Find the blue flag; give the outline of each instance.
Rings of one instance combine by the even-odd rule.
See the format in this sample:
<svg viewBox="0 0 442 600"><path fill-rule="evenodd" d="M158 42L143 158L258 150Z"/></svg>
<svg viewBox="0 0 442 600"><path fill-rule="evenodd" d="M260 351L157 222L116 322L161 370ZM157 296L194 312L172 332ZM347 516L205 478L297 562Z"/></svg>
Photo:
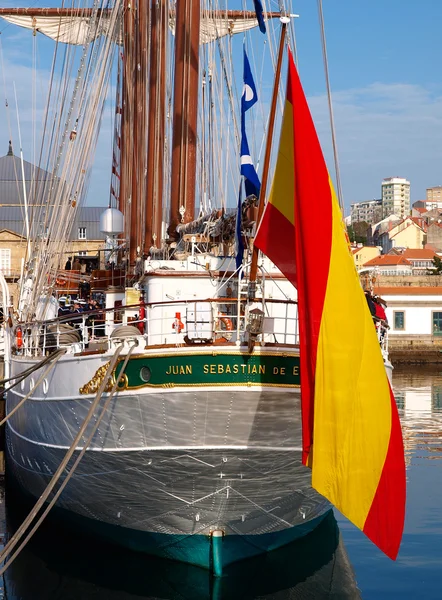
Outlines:
<svg viewBox="0 0 442 600"><path fill-rule="evenodd" d="M258 21L259 28L262 33L266 33L266 26L264 21L262 4L260 0L253 0L257 19Z"/></svg>
<svg viewBox="0 0 442 600"><path fill-rule="evenodd" d="M242 182L240 182L239 191L237 210L236 222L235 229L235 247L236 269L239 269L243 261L244 250L244 246L242 238Z"/></svg>
<svg viewBox="0 0 442 600"><path fill-rule="evenodd" d="M244 47L244 61L243 84L243 90L241 100L241 110L242 126L244 125L244 121L245 113L248 110L257 102L258 98L255 84L253 78L248 58Z"/></svg>
<svg viewBox="0 0 442 600"><path fill-rule="evenodd" d="M251 158L246 132L245 123L245 114L258 100L256 89L247 55L244 48L244 72L243 79L244 83L241 101L241 135L241 167L240 172L245 178L245 187L247 196L253 194L259 197L260 187L260 182Z"/></svg>
<svg viewBox="0 0 442 600"><path fill-rule="evenodd" d="M251 158L247 138L244 130L243 133L241 143L241 167L240 172L245 178L245 187L247 196L253 194L257 197L259 197L260 187L260 182Z"/></svg>

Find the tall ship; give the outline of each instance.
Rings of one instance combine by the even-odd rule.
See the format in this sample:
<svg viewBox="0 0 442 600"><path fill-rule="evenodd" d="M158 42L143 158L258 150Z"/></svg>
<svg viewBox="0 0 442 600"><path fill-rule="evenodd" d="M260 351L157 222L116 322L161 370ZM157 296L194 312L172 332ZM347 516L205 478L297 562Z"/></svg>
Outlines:
<svg viewBox="0 0 442 600"><path fill-rule="evenodd" d="M44 133L39 164L52 175L24 190L28 247L21 274L18 310L12 311L6 281L1 277L5 320L5 365L7 381L7 472L22 494L40 505L55 504L54 515L71 526L129 548L203 567L221 576L229 564L279 548L312 531L330 511L330 502L311 488L311 473L302 463L298 313L296 289L252 243L263 205L258 203L272 170L271 143L273 124L278 125L278 76L286 44L295 42L290 7L271 13L228 9L190 0L179 0L175 3L117 0L111 5L99 2L60 8L0 9L3 19L55 39L53 68L49 76L49 98L42 118ZM90 172L109 89L115 91L110 202L100 221L107 240L100 267L87 274L74 265L66 271L69 232L87 193ZM263 76L257 91L275 87L265 100L267 111L254 119L256 138L266 148L259 190L247 167L253 165L245 138L245 115L256 91L243 74L243 44L250 54L263 50ZM66 308L66 298L79 301L85 310ZM267 43L255 30L267 26Z"/></svg>

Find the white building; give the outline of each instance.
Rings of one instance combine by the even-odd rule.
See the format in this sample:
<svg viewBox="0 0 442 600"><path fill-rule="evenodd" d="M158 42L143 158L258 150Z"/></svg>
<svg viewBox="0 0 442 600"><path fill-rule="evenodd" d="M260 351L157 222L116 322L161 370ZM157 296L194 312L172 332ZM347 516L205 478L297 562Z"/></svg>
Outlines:
<svg viewBox="0 0 442 600"><path fill-rule="evenodd" d="M442 287L383 287L375 288L375 293L383 298L387 303L386 314L390 328L389 335L390 340L402 338L411 339L415 338L421 342L427 339L428 341L436 339L442 341Z"/></svg>
<svg viewBox="0 0 442 600"><path fill-rule="evenodd" d="M383 180L381 187L383 214L384 217L393 214L403 218L410 214L410 182L403 178L395 177L391 177Z"/></svg>
<svg viewBox="0 0 442 600"><path fill-rule="evenodd" d="M382 201L381 199L377 200L374 200L356 203L351 204L351 223L364 222L371 224L377 223L383 217Z"/></svg>

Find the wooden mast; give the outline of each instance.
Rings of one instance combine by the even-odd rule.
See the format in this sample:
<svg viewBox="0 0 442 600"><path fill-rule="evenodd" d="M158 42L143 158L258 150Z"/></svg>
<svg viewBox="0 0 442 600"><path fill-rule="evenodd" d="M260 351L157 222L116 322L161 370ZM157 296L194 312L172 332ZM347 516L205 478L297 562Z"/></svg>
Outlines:
<svg viewBox="0 0 442 600"><path fill-rule="evenodd" d="M131 227L132 189L133 170L132 151L132 146L133 142L132 137L134 113L134 71L133 67L134 59L134 10L129 0L126 0L123 19L124 23L123 32L123 77L122 138L120 159L121 167L121 203L124 208L125 222L125 236L131 250L136 243Z"/></svg>
<svg viewBox="0 0 442 600"><path fill-rule="evenodd" d="M195 203L196 173L197 114L198 102L199 48L200 22L200 0L177 0L177 11L176 18L175 41L174 105L173 112L174 118L172 148L171 199L168 235L173 239L177 239L176 228L180 222L188 223L194 219Z"/></svg>
<svg viewBox="0 0 442 600"><path fill-rule="evenodd" d="M166 76L166 47L167 25L167 9L165 0L151 0L151 40L149 90L148 130L147 153L146 209L144 224L144 253L147 254L152 246L161 246L161 237L163 194L164 160L165 122Z"/></svg>
<svg viewBox="0 0 442 600"><path fill-rule="evenodd" d="M139 0L131 12L128 34L133 38L129 42L132 52L127 55L127 69L132 78L133 84L133 94L130 107L131 113L130 129L131 137L126 133L125 138L127 142L125 149L129 154L131 166L131 187L129 247L129 258L130 266L135 266L139 247L141 251L144 232L142 225L144 209L143 200L145 184L145 169L147 136L146 129L146 87L147 53L148 8L147 0ZM130 88L127 95L130 96Z"/></svg>
<svg viewBox="0 0 442 600"><path fill-rule="evenodd" d="M127 85L126 80L128 76L126 65L128 51L128 40L125 34L128 26L128 0L126 0L124 5L123 16L123 32L122 41L123 45L122 56L122 76L121 99L121 124L120 147L120 174L119 209L126 217L127 211L127 166L126 162L127 158L127 152L125 151L126 143L126 131L128 134L128 110ZM127 219L125 219L125 230L123 237L127 240L128 226Z"/></svg>
<svg viewBox="0 0 442 600"><path fill-rule="evenodd" d="M286 17L281 17L281 23L282 23L278 55L271 106L269 120L269 125L267 137L265 154L263 166L263 172L260 193L259 197L258 214L256 222L258 227L264 210L265 204L270 162L272 143L277 103L279 85L287 25L290 19ZM252 257L249 280L251 285L249 291L250 299L254 299L256 286L255 285L257 274L257 267L259 251L257 247L253 246Z"/></svg>

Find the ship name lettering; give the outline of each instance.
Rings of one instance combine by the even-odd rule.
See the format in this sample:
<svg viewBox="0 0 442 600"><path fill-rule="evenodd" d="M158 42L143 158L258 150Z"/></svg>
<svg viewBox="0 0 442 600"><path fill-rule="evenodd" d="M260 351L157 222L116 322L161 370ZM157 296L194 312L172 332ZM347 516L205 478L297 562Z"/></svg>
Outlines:
<svg viewBox="0 0 442 600"><path fill-rule="evenodd" d="M168 370L166 370L166 375L185 375L192 374L192 365L169 365Z"/></svg>
<svg viewBox="0 0 442 600"><path fill-rule="evenodd" d="M234 364L233 365L227 364L226 365L220 364L203 364L203 374L236 374L240 373L245 374L265 374L266 370L266 366L262 365L240 364L242 365ZM281 368L281 374L285 374L285 368ZM275 375L276 373L275 369L274 371Z"/></svg>
<svg viewBox="0 0 442 600"><path fill-rule="evenodd" d="M276 375L285 375L285 367L279 367L275 366L273 369L273 374Z"/></svg>
<svg viewBox="0 0 442 600"><path fill-rule="evenodd" d="M299 375L299 367L297 366L293 366L293 370L292 374L295 375Z"/></svg>

